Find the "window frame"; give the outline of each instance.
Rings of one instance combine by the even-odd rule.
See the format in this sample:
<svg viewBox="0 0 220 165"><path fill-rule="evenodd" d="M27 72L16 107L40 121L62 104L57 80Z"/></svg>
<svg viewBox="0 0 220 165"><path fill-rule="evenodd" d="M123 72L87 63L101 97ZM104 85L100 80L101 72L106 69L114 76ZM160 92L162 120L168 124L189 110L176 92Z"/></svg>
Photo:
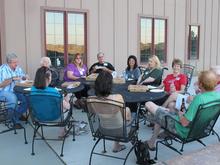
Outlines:
<svg viewBox="0 0 220 165"><path fill-rule="evenodd" d="M155 41L155 20L164 20L165 22L165 28L164 43L165 47L164 50L164 54L165 54L163 63L167 63L167 51L168 43L167 45L168 29L168 18L166 17L156 17L141 15L139 15L139 21L138 25L139 33L138 50L139 58L139 63L142 65L148 63L146 62L142 62L141 59L141 50L140 46L141 42L141 19L151 19L152 24L151 35L151 55L154 55L156 50L155 49L156 46Z"/></svg>
<svg viewBox="0 0 220 165"><path fill-rule="evenodd" d="M190 60L199 60L199 55L200 51L199 53L200 47L200 25L196 24L190 24L188 27L189 31L188 32L188 49L187 53L188 51L187 59ZM197 51L196 58L194 58L196 59L192 58L191 53L191 44L192 46L191 41L191 27L193 26L197 26L198 28L198 41L196 45Z"/></svg>
<svg viewBox="0 0 220 165"><path fill-rule="evenodd" d="M69 63L68 58L68 33L68 14L70 13L79 14L83 14L84 16L84 48L85 46L83 57L83 61L85 65L87 64L88 48L88 43L87 39L88 31L87 32L88 23L87 25L88 19L88 10L67 9L65 8L47 7L41 7L41 20L42 24L41 28L41 32L43 40L41 46L42 44L42 56L47 56L47 52L46 43L47 45L46 36L46 12L58 12L63 13L63 19L64 41L64 66L57 67L59 68L63 68Z"/></svg>

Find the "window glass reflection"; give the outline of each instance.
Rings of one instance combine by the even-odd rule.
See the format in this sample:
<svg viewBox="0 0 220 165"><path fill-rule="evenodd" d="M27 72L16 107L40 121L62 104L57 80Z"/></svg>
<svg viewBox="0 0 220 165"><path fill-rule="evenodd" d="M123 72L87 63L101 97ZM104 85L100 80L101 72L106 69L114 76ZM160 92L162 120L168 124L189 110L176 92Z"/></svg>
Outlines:
<svg viewBox="0 0 220 165"><path fill-rule="evenodd" d="M144 18L146 19L141 19L141 38L140 48L141 50L140 57L141 62L147 62L149 57L152 53L152 19L148 18Z"/></svg>
<svg viewBox="0 0 220 165"><path fill-rule="evenodd" d="M140 39L141 37L140 50L140 59L141 63L144 63L148 61L149 56L153 55L153 54L157 55L162 62L166 61L166 21L168 20L162 19L150 18L146 18L142 17L141 20L141 26L140 33L141 31Z"/></svg>
<svg viewBox="0 0 220 165"><path fill-rule="evenodd" d="M85 52L85 39L84 28L85 30L84 21L84 14L74 13L68 13L68 53L69 61L70 61L73 55L77 53L84 54Z"/></svg>
<svg viewBox="0 0 220 165"><path fill-rule="evenodd" d="M64 29L63 25L64 21L64 13L60 12L46 12L46 24L45 28L46 34L46 51L47 55L51 60L53 66L58 67L64 66Z"/></svg>
<svg viewBox="0 0 220 165"><path fill-rule="evenodd" d="M162 63L163 62L165 61L165 34L166 34L165 31L165 20L159 19L155 19L155 26L154 35L155 37L154 41L155 47L154 46L155 50L155 55L157 55Z"/></svg>
<svg viewBox="0 0 220 165"><path fill-rule="evenodd" d="M189 47L188 50L189 48L188 52L189 52L188 58L192 60L194 59L198 59L199 57L199 26L190 25L189 28Z"/></svg>
<svg viewBox="0 0 220 165"><path fill-rule="evenodd" d="M86 48L85 41L86 37L85 30L85 19L86 14L84 13L79 13L63 11L46 11L45 14L45 28L46 48L46 52L48 57L50 57L53 66L56 67L64 67L65 64L69 63L70 58L74 55L74 54L79 53L83 55L86 55Z"/></svg>

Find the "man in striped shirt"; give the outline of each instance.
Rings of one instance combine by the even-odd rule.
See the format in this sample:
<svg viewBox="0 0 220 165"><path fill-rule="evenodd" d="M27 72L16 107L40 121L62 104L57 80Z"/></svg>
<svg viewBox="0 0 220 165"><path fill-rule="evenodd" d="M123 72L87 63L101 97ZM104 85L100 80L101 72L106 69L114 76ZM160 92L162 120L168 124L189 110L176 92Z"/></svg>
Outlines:
<svg viewBox="0 0 220 165"><path fill-rule="evenodd" d="M22 116L23 113L27 111L27 102L26 97L22 94L18 93L14 93L14 91L13 89L15 85L15 83L20 81L26 79L24 71L18 65L18 57L13 53L6 55L6 61L7 63L0 66L0 101L6 101L6 105L9 111L10 110L15 110L16 113L15 114L16 128L20 128L21 126L18 119ZM18 101L19 101L22 103L18 106L16 106Z"/></svg>

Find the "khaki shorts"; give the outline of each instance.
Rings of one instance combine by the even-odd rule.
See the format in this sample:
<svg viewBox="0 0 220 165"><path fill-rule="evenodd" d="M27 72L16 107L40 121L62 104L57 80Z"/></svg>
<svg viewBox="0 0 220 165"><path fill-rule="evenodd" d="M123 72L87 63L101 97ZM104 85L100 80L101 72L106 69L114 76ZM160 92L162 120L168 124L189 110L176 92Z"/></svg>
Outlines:
<svg viewBox="0 0 220 165"><path fill-rule="evenodd" d="M165 116L171 116L169 117L174 118L176 117L176 113L167 111L166 108L162 107L159 107L156 112L155 117L155 122L162 126L162 127L166 128L170 131L174 133L176 133L175 126L175 121L169 118L167 118L167 127L165 124Z"/></svg>

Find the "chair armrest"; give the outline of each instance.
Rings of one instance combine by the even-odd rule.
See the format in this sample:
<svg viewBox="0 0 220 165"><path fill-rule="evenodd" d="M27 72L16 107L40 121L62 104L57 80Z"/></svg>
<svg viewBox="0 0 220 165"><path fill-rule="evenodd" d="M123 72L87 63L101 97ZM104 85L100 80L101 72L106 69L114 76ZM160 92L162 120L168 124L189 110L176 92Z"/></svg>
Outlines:
<svg viewBox="0 0 220 165"><path fill-rule="evenodd" d="M169 118L172 120L174 120L177 124L182 125L180 122L180 121L177 120L171 116L167 116L169 115L165 116L165 128L167 128L167 122ZM187 125L189 126L185 126L189 128L191 124L191 122Z"/></svg>
<svg viewBox="0 0 220 165"><path fill-rule="evenodd" d="M181 125L183 124L179 123L181 122L177 120L171 116L167 115L165 117L165 128L167 128L168 119L173 120L177 123Z"/></svg>

